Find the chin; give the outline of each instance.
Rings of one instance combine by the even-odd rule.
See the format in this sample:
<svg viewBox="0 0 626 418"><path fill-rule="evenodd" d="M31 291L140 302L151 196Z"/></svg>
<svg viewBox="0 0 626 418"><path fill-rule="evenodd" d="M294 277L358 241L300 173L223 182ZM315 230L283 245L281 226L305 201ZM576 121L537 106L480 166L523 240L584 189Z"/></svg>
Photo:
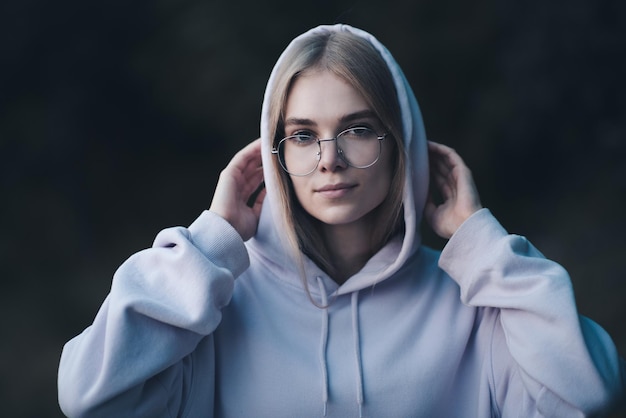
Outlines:
<svg viewBox="0 0 626 418"><path fill-rule="evenodd" d="M364 219L368 212L363 213L362 211L330 210L323 213L311 213L312 216L321 222L327 225L335 226L339 226L352 224L360 220Z"/></svg>

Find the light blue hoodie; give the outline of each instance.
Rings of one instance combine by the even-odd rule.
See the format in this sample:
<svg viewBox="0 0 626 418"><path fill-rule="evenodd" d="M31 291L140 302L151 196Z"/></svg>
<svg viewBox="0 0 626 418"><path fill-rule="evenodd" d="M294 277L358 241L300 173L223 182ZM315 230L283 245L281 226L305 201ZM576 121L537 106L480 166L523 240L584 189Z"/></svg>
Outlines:
<svg viewBox="0 0 626 418"><path fill-rule="evenodd" d="M404 201L406 233L388 243L355 275L340 286L312 262L305 257L306 279L313 298L328 309L318 308L307 298L296 263L283 248L276 205L277 186L266 172L267 193L256 237L244 243L235 230L216 214L206 211L188 228L169 228L158 234L153 246L130 257L116 272L110 292L91 326L64 346L59 369L59 402L69 417L383 417L578 417L602 411L624 392L619 358L612 340L596 323L578 315L567 271L545 258L525 238L508 234L485 208L468 219L449 241L441 254L421 245L419 230L428 184L426 141L421 116L411 89L389 52L370 35L345 25L317 27L303 36L322 31L351 31L369 40L382 54L394 76L402 111L406 146L409 156ZM269 168L270 147L267 92L261 121L264 166ZM270 78L267 91L273 87L275 70Z"/></svg>

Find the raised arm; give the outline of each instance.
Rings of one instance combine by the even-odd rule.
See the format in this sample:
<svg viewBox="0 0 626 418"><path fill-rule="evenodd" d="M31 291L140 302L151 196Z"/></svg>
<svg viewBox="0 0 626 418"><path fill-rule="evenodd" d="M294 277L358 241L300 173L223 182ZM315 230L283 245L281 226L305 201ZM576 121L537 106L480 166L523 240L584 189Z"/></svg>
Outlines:
<svg viewBox="0 0 626 418"><path fill-rule="evenodd" d="M491 340L482 342L481 346L490 353L495 406L503 416L560 416L573 417L599 413L615 402L624 391L619 358L612 340L600 326L578 314L569 275L560 265L547 259L523 237L508 234L487 209L480 209L477 192L469 171L454 150L438 144L429 144L435 186L439 188L443 201L437 205L431 199L426 216L434 230L450 240L442 252L440 266L460 285L462 302L470 306L488 309L497 317Z"/></svg>
<svg viewBox="0 0 626 418"><path fill-rule="evenodd" d="M257 140L236 155L220 176L212 208L227 208L228 212L206 211L188 228L177 227L164 230L156 238L152 247L130 257L115 273L110 292L99 311L92 325L65 345L60 362L58 379L59 399L62 410L70 417L176 417L189 408L206 411L206 417L212 413L213 357L212 334L221 321L221 309L230 301L235 279L250 265L243 241L254 233L264 194L259 194L251 206L247 205L250 195L261 183L259 145ZM194 387L201 387L206 391L200 396L191 396ZM189 405L192 399L205 405ZM202 373L191 373L192 368L202 369Z"/></svg>

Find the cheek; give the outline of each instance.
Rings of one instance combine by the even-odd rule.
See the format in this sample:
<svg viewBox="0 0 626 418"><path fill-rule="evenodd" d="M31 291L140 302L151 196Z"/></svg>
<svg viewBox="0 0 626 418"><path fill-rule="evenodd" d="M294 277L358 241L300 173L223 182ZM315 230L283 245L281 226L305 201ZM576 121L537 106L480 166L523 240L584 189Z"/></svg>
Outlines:
<svg viewBox="0 0 626 418"><path fill-rule="evenodd" d="M297 177L296 178L292 178L291 182L296 200L302 204L302 200L305 196L306 184L305 178Z"/></svg>
<svg viewBox="0 0 626 418"><path fill-rule="evenodd" d="M373 200L376 206L383 202L388 195L391 185L391 170L380 170L376 175L372 176L369 183L370 185L369 190L371 194L371 200Z"/></svg>
<svg viewBox="0 0 626 418"><path fill-rule="evenodd" d="M393 174L395 167L393 167L392 157L389 149L387 147L376 166L377 170L373 173L371 173L370 183L372 186L372 190L378 199L383 200L389 193L392 183Z"/></svg>

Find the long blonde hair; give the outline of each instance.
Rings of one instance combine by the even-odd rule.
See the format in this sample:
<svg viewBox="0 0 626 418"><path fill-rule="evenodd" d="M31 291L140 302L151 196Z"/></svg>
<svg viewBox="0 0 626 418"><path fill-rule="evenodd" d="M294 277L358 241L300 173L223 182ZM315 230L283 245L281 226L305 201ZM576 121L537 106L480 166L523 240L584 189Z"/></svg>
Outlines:
<svg viewBox="0 0 626 418"><path fill-rule="evenodd" d="M379 53L370 42L349 32L335 32L327 31L301 39L289 49L278 70L273 89L270 94L269 126L274 148L284 135L284 109L292 84L302 74L311 70L329 71L347 82L360 93L390 134L388 138L394 143L393 173L388 197L375 210L375 226L370 243L372 250L378 250L395 234L404 228L402 203L406 157L402 137L401 115L395 85L389 68ZM295 195L291 180L281 167L278 160L274 158L272 170L279 186L279 206L287 238L295 254L304 253L333 278L336 272L318 226L319 221L308 214L300 205ZM302 278L308 291L307 279Z"/></svg>

